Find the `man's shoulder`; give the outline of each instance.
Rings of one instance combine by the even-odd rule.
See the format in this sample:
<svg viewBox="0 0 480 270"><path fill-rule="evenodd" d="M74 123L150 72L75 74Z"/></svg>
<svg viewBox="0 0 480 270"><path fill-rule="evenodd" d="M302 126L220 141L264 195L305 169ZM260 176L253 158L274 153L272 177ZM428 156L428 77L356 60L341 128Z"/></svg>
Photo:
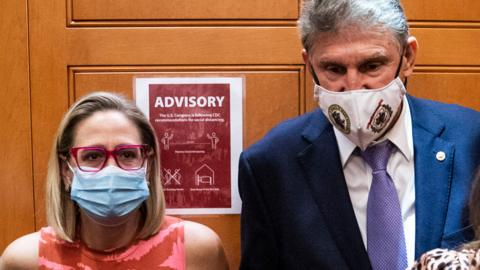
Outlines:
<svg viewBox="0 0 480 270"><path fill-rule="evenodd" d="M449 104L436 101L410 97L409 102L411 110L413 125L414 128L423 129L435 132L441 131L441 137L451 142L455 141L461 145L468 145L469 148L474 144L479 142L480 138L480 112L473 109L455 104Z"/></svg>
<svg viewBox="0 0 480 270"><path fill-rule="evenodd" d="M476 116L476 117L480 116L480 112L473 109L456 104L447 103L426 99L409 96L409 101L413 106L415 111L418 112L418 111L423 112L427 110L433 113L443 117L449 117L447 118L453 117Z"/></svg>
<svg viewBox="0 0 480 270"><path fill-rule="evenodd" d="M321 129L321 126L327 122L323 116L322 112L317 109L315 110L293 118L284 121L278 124L265 134L265 136L247 148L243 153L252 154L262 152L270 153L271 154L280 149L285 152L289 150L293 150L299 147L304 147L306 142L304 138L303 138L305 134L318 133L319 131L310 132L311 129Z"/></svg>

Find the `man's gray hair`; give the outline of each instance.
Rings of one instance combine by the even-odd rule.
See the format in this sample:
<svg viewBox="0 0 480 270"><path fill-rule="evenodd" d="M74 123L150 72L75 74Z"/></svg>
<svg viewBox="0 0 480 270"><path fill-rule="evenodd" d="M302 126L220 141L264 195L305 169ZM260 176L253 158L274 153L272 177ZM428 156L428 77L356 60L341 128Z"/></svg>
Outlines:
<svg viewBox="0 0 480 270"><path fill-rule="evenodd" d="M401 48L405 46L409 33L407 21L402 7L399 0L304 0L302 13L298 21L298 25L303 46L308 51L312 46L320 33L337 33L341 30L347 27L358 27L361 29L376 29L380 31L390 31L398 41Z"/></svg>

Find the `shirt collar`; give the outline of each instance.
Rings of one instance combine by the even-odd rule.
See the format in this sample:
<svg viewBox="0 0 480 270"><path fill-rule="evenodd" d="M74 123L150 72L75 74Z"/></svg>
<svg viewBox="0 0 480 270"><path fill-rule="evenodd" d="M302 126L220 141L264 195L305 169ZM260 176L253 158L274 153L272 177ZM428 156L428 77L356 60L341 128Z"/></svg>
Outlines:
<svg viewBox="0 0 480 270"><path fill-rule="evenodd" d="M409 105L406 96L404 96L402 110L399 118L396 123L388 133L383 136L379 142L383 141L387 139L391 141L397 148L402 154L409 163L413 157L413 143L412 126L411 115ZM355 150L357 146L353 143L341 132L334 128L334 131L337 142L343 169L345 166Z"/></svg>

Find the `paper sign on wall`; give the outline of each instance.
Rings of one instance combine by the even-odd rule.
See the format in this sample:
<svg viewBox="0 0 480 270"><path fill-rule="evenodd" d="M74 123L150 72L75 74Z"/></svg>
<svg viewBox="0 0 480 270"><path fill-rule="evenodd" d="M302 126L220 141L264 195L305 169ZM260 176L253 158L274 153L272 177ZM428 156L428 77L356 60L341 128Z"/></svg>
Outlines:
<svg viewBox="0 0 480 270"><path fill-rule="evenodd" d="M242 125L243 78L231 77L177 77L173 78L135 78L135 98L137 105L149 119L157 134L161 155L161 170L162 180L167 206L167 214L226 214L239 213L241 207L237 184L238 158L242 149Z"/></svg>

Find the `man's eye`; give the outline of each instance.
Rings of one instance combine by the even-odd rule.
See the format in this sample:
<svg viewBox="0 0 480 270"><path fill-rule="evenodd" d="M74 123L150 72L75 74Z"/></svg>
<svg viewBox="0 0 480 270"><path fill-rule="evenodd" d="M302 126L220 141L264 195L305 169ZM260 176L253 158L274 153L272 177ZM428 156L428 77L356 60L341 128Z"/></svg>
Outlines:
<svg viewBox="0 0 480 270"><path fill-rule="evenodd" d="M331 73L337 74L341 74L345 73L345 69L344 68L340 66L335 66L334 65L330 66L324 67L326 68L324 69Z"/></svg>
<svg viewBox="0 0 480 270"><path fill-rule="evenodd" d="M361 69L364 72L368 72L377 71L382 65L382 63L378 62L370 62L372 63L367 63L362 66Z"/></svg>

